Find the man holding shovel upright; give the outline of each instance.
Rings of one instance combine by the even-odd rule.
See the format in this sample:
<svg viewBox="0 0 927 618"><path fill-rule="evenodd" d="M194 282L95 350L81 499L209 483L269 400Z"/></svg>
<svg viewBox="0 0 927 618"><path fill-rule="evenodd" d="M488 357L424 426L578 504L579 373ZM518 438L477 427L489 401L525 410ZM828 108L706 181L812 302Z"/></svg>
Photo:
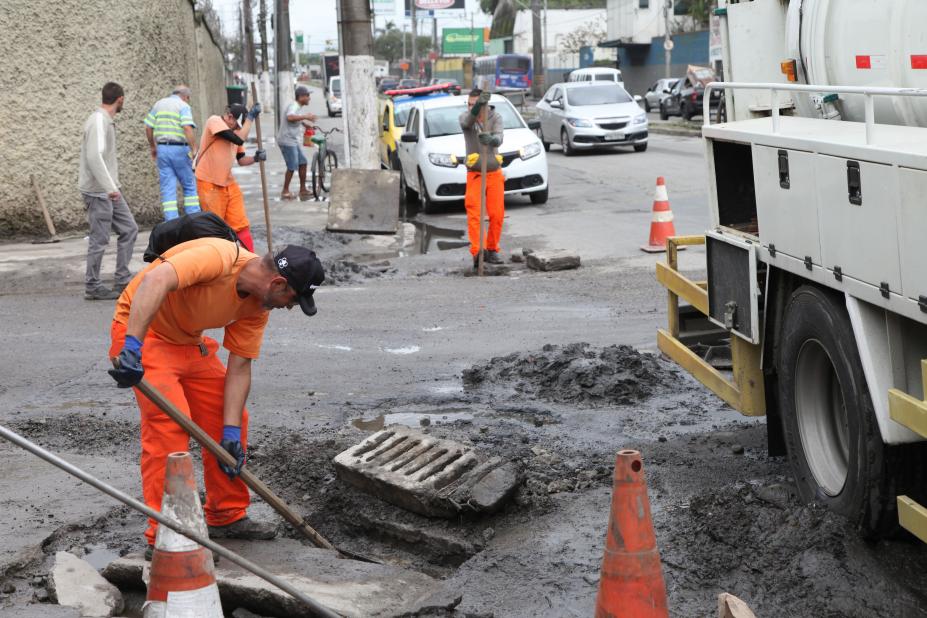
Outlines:
<svg viewBox="0 0 927 618"><path fill-rule="evenodd" d="M220 238L200 238L173 246L131 281L117 302L111 329L110 357L118 360L118 368L108 371L122 389L137 386L143 377L238 461L235 467L222 464L210 453L203 450L203 468L206 491L205 516L211 538L272 539L276 526L247 518L250 495L246 485L238 476L246 458L248 415L245 405L250 388L252 360L258 357L270 309L299 306L307 316L317 313L312 293L325 280L322 265L311 250L291 245L261 257ZM156 404L136 389L136 397L141 413L141 471L144 500L150 508L160 511L168 453L189 450L189 435ZM204 330L224 327L223 346L229 351L227 369L218 358L218 342L202 335ZM155 541L157 523L151 519L145 535L150 549Z"/></svg>
<svg viewBox="0 0 927 618"><path fill-rule="evenodd" d="M464 136L467 155L466 165L468 170L465 197L469 236L474 270L478 269L481 235L481 155L486 154L485 203L489 224L484 250L484 260L491 264L502 264L503 260L499 254L499 244L504 220L504 178L501 167L501 159L496 152L503 140L503 120L489 103L491 94L475 88L468 95L468 110L462 113L459 120Z"/></svg>

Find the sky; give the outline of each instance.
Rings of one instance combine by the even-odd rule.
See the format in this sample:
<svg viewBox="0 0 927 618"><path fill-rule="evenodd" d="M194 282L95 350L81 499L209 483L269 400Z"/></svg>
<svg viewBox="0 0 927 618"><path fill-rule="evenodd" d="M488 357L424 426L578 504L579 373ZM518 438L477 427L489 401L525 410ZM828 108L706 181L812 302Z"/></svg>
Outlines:
<svg viewBox="0 0 927 618"><path fill-rule="evenodd" d="M309 52L316 53L325 50L327 40L335 47L337 43L336 0L289 0L291 29L294 33L302 29L308 40ZM470 23L470 15L474 13L474 25L478 27L490 25L491 17L479 12L479 0L466 0L466 13L446 16L439 16L438 23L439 30L445 27L467 27ZM387 20L393 21L400 27L404 21L407 28L411 29L410 20L402 18L402 0L374 0L376 28L384 28ZM223 27L226 32L232 34L239 32L239 7L242 0L211 0L223 23ZM420 31L424 34L431 34L431 19L420 21ZM273 12L274 0L266 0L269 14ZM251 0L256 16L259 0ZM268 25L268 37L273 36Z"/></svg>

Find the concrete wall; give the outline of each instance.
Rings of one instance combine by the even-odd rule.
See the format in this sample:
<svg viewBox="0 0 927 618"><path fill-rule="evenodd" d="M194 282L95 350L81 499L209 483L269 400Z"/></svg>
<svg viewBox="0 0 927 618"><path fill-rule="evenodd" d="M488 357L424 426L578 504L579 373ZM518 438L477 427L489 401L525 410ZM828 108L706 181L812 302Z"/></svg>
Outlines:
<svg viewBox="0 0 927 618"><path fill-rule="evenodd" d="M205 24L195 15L192 0L33 0L0 3L0 38L6 42L4 54L0 58L0 109L4 110L3 141L0 154L0 236L45 233L45 227L29 177L34 174L42 187L51 216L60 231L86 229L85 210L77 188L80 142L84 120L99 105L101 86L108 81L118 81L126 90L125 108L116 118L121 185L128 202L139 222L156 222L160 217L157 171L149 155L142 120L153 102L169 93L174 83L187 82L193 89L192 107L198 124L224 107L226 77L222 53Z"/></svg>
<svg viewBox="0 0 927 618"><path fill-rule="evenodd" d="M650 45L636 45L619 48L620 67L626 88L630 93L643 95L649 86L658 79L665 77L665 60L662 37L653 38ZM709 51L709 31L699 31L673 35L674 44L671 60L671 77L684 77L689 64L708 66Z"/></svg>

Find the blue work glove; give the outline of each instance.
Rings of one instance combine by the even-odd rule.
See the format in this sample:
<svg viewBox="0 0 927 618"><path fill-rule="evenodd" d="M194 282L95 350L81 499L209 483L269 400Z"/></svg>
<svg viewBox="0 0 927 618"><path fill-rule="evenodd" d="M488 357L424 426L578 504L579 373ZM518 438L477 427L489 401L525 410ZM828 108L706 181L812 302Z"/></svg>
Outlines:
<svg viewBox="0 0 927 618"><path fill-rule="evenodd" d="M255 151L254 156L254 161L257 162L266 161L266 150L260 149Z"/></svg>
<svg viewBox="0 0 927 618"><path fill-rule="evenodd" d="M479 142L484 145L492 145L494 140L493 133L483 132L478 135Z"/></svg>
<svg viewBox="0 0 927 618"><path fill-rule="evenodd" d="M248 112L248 118L253 121L262 111L260 103L255 103L252 107Z"/></svg>
<svg viewBox="0 0 927 618"><path fill-rule="evenodd" d="M241 442L241 427L226 425L223 428L223 434L220 446L236 459L237 465L232 467L220 462L219 467L230 479L234 479L240 474L242 466L246 463L246 455L245 450Z"/></svg>
<svg viewBox="0 0 927 618"><path fill-rule="evenodd" d="M129 388L138 384L142 379L144 375L144 370L141 363L141 354L142 342L133 336L128 335L125 339L124 346L117 358L118 368L110 369L108 372L117 383L120 388Z"/></svg>

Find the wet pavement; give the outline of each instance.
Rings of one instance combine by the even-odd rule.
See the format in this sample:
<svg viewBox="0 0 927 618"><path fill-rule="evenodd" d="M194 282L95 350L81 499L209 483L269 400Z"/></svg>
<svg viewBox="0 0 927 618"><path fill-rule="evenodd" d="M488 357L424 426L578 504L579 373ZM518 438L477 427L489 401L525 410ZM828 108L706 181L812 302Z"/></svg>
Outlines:
<svg viewBox="0 0 927 618"><path fill-rule="evenodd" d="M332 542L395 566L421 572L463 592L457 616L591 616L607 523L614 452L625 447L641 449L673 617L714 616L717 593L728 591L744 599L759 616L925 616L925 549L906 539L864 544L846 521L796 500L785 460L767 456L764 420L742 418L655 352L655 329L665 323L666 292L653 280L654 257L637 250L647 236L654 178L666 176L679 234L697 233L707 225L706 175L700 141L655 135L647 153L599 153L567 158L552 149L550 203L536 207L520 196L509 199L502 248L573 249L583 257L579 270L540 274L515 263L502 277L464 277L471 259L462 242L466 219L459 204L427 216L406 205L406 224L397 236L346 237L323 232L326 203L271 200L274 243L301 243L316 249L332 276L315 295L320 313L273 312L252 383L249 467ZM0 363L0 422L138 496L138 414L132 395L115 387L105 369L112 304L82 300L83 240L78 235L54 246L19 243L0 245L0 306L5 352ZM144 518L4 444L0 448L0 617L36 612L53 552L70 551L99 566L140 549ZM339 480L331 462L337 454L391 425L410 427L517 463L523 479L510 503L498 513L444 520L411 513ZM265 234L257 168L238 170L259 247ZM279 194L280 154L268 144L271 195ZM684 269L696 275L705 254L695 249L680 255ZM254 504L253 517L275 518L266 504Z"/></svg>

